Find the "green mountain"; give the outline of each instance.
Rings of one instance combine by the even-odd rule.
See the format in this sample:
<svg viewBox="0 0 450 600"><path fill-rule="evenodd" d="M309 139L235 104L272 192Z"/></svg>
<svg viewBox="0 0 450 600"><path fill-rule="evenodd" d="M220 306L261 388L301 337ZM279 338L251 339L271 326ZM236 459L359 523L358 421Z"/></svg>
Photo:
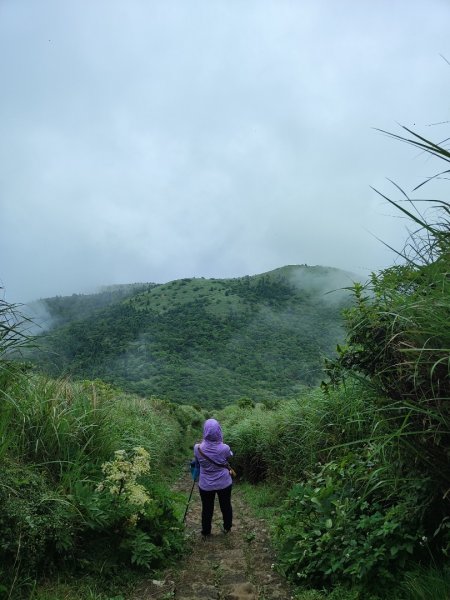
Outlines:
<svg viewBox="0 0 450 600"><path fill-rule="evenodd" d="M51 376L70 374L79 378L101 378L128 391L209 407L223 406L243 397L262 402L293 395L302 387L316 384L322 378L323 357L332 355L337 343L344 338L340 312L348 298L342 287L352 285L352 276L338 269L303 266L283 267L267 273L231 279L186 278L163 284L138 284L112 287L98 294L51 298L40 301L51 325L45 334L38 336L39 349L30 359Z"/></svg>

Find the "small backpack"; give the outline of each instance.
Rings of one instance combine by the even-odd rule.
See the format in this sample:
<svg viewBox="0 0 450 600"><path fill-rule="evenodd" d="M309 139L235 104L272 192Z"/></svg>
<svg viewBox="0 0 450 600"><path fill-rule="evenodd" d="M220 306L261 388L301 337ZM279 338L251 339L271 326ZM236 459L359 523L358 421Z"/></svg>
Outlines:
<svg viewBox="0 0 450 600"><path fill-rule="evenodd" d="M195 458L190 462L190 466L191 476L194 482L198 480L200 472L200 464L197 458Z"/></svg>

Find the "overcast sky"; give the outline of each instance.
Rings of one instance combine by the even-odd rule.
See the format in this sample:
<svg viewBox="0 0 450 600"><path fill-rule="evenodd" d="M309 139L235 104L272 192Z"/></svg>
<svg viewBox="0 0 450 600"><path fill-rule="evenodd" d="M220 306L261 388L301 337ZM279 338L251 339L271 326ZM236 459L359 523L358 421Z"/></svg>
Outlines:
<svg viewBox="0 0 450 600"><path fill-rule="evenodd" d="M450 120L450 67L439 55L450 58L450 2L446 0L51 0L0 0L0 281L10 302L25 302L42 297L92 291L102 285L133 282L163 282L182 277L230 277L260 273L287 264L328 265L364 275L393 263L395 257L375 236L400 249L406 237L405 223L369 186L398 197L385 178L392 178L409 192L422 178L439 170L426 156L373 130L374 126L399 133L399 122L438 140L446 136L441 127L430 124Z"/></svg>

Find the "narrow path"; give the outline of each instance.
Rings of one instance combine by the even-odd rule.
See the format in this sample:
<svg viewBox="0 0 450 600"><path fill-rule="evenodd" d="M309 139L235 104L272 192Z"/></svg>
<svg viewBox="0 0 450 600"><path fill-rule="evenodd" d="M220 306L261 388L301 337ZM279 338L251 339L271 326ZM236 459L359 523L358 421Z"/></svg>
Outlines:
<svg viewBox="0 0 450 600"><path fill-rule="evenodd" d="M293 596L287 584L272 568L274 557L269 542L266 522L253 516L237 484L233 488L232 501L234 515L232 532L224 535L221 531L222 520L217 498L213 519L212 535L204 540L200 533L201 504L196 484L186 521L186 532L190 539L191 551L182 562L178 570L167 573L164 579L143 582L136 591L131 600L243 600L289 600ZM188 494L192 486L191 476L187 475L177 484L177 489Z"/></svg>

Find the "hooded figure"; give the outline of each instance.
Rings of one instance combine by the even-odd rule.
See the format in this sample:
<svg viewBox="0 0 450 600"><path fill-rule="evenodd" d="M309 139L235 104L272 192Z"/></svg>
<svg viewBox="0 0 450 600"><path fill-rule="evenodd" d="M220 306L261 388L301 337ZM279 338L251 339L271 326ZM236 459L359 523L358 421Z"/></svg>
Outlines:
<svg viewBox="0 0 450 600"><path fill-rule="evenodd" d="M211 532L211 525L214 508L215 494L217 493L223 518L223 532L228 533L232 526L232 510L231 501L232 479L229 470L228 459L233 455L228 445L223 443L223 437L221 427L218 421L214 419L209 419L204 423L203 438L202 443L194 445L194 454L200 464L199 490L202 502L202 535L207 537Z"/></svg>

